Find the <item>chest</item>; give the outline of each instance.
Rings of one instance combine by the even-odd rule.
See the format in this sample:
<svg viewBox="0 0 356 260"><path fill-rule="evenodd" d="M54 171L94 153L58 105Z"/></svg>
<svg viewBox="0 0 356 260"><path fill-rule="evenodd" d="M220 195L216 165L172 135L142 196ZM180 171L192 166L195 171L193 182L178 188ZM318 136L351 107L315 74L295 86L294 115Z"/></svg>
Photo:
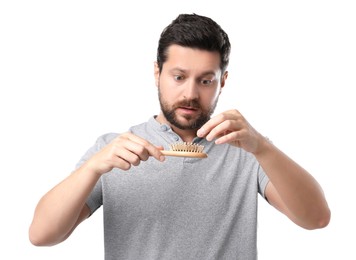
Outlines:
<svg viewBox="0 0 356 260"><path fill-rule="evenodd" d="M155 218L169 215L169 217L180 217L188 214L197 218L211 214L220 214L225 211L228 211L231 206L235 207L240 204L239 200L249 197L253 198L257 193L256 177L249 171L243 171L235 164L227 164L222 161L218 162L210 162L206 160L174 158L170 157L163 163L158 162L153 159L146 161L126 172L114 171L103 180L103 200L104 210L108 213L118 215L145 218Z"/></svg>

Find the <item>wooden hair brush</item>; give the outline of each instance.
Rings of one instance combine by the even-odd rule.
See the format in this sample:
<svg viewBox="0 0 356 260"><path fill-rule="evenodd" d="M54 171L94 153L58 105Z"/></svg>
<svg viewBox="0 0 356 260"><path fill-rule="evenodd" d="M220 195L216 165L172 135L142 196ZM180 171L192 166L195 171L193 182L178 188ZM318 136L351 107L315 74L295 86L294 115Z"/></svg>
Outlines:
<svg viewBox="0 0 356 260"><path fill-rule="evenodd" d="M204 146L188 142L179 142L177 143L169 144L170 150L163 150L161 151L163 155L170 156L182 157L201 158L207 158L207 154L203 152Z"/></svg>

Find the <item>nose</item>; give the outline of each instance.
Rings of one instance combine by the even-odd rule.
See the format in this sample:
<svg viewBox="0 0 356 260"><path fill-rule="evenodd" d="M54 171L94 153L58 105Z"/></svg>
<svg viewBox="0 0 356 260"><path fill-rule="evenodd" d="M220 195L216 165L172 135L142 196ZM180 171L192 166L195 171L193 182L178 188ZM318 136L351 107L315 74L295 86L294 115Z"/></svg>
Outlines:
<svg viewBox="0 0 356 260"><path fill-rule="evenodd" d="M183 94L184 98L188 100L198 99L199 96L198 85L194 80L191 80L187 81L184 87Z"/></svg>

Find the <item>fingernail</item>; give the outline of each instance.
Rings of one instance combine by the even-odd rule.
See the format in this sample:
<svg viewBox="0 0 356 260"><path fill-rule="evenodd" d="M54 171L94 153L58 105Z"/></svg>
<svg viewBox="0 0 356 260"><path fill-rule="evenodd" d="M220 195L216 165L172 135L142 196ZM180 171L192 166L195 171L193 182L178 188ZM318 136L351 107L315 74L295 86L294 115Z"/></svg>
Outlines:
<svg viewBox="0 0 356 260"><path fill-rule="evenodd" d="M204 130L203 129L199 129L197 132L197 136L200 137L202 137L204 134Z"/></svg>
<svg viewBox="0 0 356 260"><path fill-rule="evenodd" d="M159 159L162 163L165 159L165 156L161 155L159 158Z"/></svg>

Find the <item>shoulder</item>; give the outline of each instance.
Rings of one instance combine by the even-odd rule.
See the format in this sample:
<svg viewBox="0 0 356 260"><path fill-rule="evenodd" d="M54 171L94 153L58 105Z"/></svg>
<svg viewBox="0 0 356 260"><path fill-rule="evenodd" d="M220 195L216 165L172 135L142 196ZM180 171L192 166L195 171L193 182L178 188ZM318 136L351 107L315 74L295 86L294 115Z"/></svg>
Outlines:
<svg viewBox="0 0 356 260"><path fill-rule="evenodd" d="M142 132L146 132L148 128L154 126L155 122L154 118L153 117L148 120L148 121L138 124L131 126L128 131L132 133L137 134ZM97 138L97 144L101 146L105 145L109 143L114 139L124 133L113 132L109 132L102 135Z"/></svg>
<svg viewBox="0 0 356 260"><path fill-rule="evenodd" d="M119 133L115 133L111 132L113 133L106 133L102 135L97 138L96 144L101 147L107 145L109 143L118 136L120 135Z"/></svg>
<svg viewBox="0 0 356 260"><path fill-rule="evenodd" d="M147 137L147 135L153 131L161 129L160 128L160 124L155 120L155 116L151 116L148 121L132 126L129 129L130 132L138 135Z"/></svg>

